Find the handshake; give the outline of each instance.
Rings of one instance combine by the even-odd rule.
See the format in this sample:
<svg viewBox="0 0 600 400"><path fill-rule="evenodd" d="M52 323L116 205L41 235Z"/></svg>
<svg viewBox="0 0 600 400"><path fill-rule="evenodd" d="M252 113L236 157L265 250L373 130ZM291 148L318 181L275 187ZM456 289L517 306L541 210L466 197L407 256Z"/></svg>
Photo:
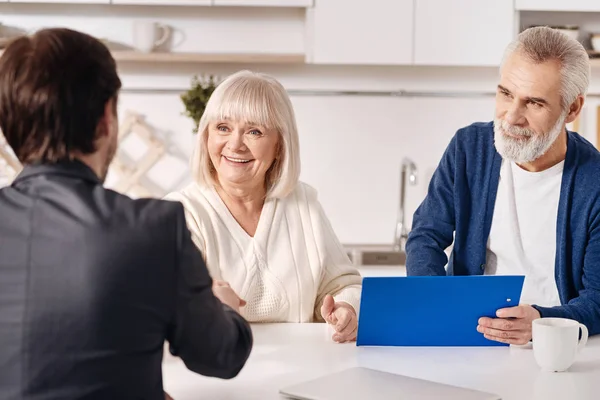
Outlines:
<svg viewBox="0 0 600 400"><path fill-rule="evenodd" d="M214 280L213 282L212 289L214 296L218 298L222 303L230 307L239 313L241 307L245 306L247 302L239 297L235 291L231 287L228 282L219 280Z"/></svg>
<svg viewBox="0 0 600 400"><path fill-rule="evenodd" d="M353 307L347 303L343 302L335 302L334 298L330 295L325 296L321 310L321 315L325 322L333 326L335 331L332 337L334 341L341 343L350 342L356 340L358 321L356 313ZM214 295L223 303L227 305L239 313L241 308L247 304L245 300L240 298L237 294L226 281L214 280L212 288Z"/></svg>

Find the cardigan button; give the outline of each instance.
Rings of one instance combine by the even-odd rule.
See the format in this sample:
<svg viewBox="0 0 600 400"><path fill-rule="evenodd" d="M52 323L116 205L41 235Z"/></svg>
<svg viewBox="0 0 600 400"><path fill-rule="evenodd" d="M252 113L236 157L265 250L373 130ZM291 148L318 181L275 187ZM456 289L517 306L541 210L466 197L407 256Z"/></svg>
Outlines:
<svg viewBox="0 0 600 400"><path fill-rule="evenodd" d="M485 271L486 266L485 262L484 264L481 264L480 267L482 271Z"/></svg>

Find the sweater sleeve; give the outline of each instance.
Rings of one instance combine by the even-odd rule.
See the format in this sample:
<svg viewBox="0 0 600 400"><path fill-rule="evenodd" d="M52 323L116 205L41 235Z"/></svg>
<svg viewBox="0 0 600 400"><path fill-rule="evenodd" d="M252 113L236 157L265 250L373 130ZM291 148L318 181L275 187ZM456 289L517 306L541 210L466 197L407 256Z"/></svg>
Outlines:
<svg viewBox="0 0 600 400"><path fill-rule="evenodd" d="M589 237L585 252L583 263L583 273L582 280L583 288L579 291L578 296L572 299L566 304L556 307L543 307L532 305L540 312L541 318L554 317L574 319L585 325L588 329L590 335L600 334L600 213L596 215L589 232Z"/></svg>
<svg viewBox="0 0 600 400"><path fill-rule="evenodd" d="M196 247L201 252L205 263L206 261L206 242L202 233L202 222L200 217L198 214L198 207L194 206L194 202L185 194L181 192L174 192L167 194L164 198L164 200L180 202L183 207L186 225L192 236L192 241ZM212 276L220 276L215 274L215 271L211 271L211 267L209 265L209 270Z"/></svg>
<svg viewBox="0 0 600 400"><path fill-rule="evenodd" d="M206 244L202 233L201 222L196 216L193 204L187 196L179 192L172 192L165 196L164 200L180 202L183 206L185 215L186 225L191 234L192 241L204 256L206 253Z"/></svg>
<svg viewBox="0 0 600 400"><path fill-rule="evenodd" d="M446 150L430 182L427 195L414 214L412 227L406 244L407 262L406 260L407 275L414 276L446 275L445 266L448 261L445 251L452 243L455 226L454 193L454 183L456 144L457 137L455 135Z"/></svg>
<svg viewBox="0 0 600 400"><path fill-rule="evenodd" d="M314 201L314 212L313 224L319 241L322 245L322 252L321 256L323 269L315 303L314 317L316 321L324 322L321 313L321 307L325 296L329 294L333 296L336 302L345 302L351 305L358 316L360 305L360 301L362 278L357 269L353 267L349 258L334 231L320 203Z"/></svg>

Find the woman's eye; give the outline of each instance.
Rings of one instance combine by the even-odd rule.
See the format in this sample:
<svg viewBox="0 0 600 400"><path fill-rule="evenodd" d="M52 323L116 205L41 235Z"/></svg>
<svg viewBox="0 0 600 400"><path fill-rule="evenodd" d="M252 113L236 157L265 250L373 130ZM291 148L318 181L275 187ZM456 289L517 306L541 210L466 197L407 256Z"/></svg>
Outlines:
<svg viewBox="0 0 600 400"><path fill-rule="evenodd" d="M249 133L252 135L258 135L256 136L263 134L258 130L251 130Z"/></svg>

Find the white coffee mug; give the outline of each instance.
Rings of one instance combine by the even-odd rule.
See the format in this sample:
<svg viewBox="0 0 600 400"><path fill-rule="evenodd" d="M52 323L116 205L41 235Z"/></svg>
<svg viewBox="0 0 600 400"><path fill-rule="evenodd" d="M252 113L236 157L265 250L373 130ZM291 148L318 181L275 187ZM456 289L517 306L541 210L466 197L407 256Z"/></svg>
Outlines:
<svg viewBox="0 0 600 400"><path fill-rule="evenodd" d="M543 318L532 321L532 332L533 350L536 361L543 371L558 372L566 371L574 362L579 351L586 345L588 337L588 330L586 326L574 320L562 318ZM581 339L579 337L581 330Z"/></svg>
<svg viewBox="0 0 600 400"><path fill-rule="evenodd" d="M136 21L134 24L133 37L134 47L140 51L148 53L152 51L155 47L159 46L166 42L170 35L170 28L167 26L159 23L148 21ZM159 39L156 39L156 34L159 29L162 33Z"/></svg>

